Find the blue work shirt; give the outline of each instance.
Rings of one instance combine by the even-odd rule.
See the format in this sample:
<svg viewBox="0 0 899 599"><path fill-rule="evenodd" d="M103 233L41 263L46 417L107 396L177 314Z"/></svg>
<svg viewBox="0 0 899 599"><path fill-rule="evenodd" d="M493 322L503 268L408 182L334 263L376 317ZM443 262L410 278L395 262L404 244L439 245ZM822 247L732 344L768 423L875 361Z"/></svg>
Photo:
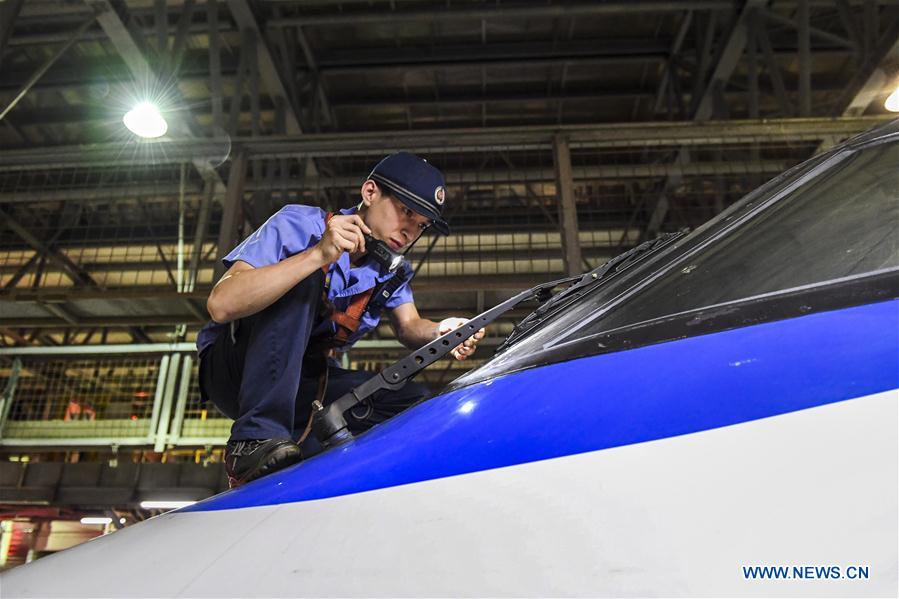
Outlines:
<svg viewBox="0 0 899 599"><path fill-rule="evenodd" d="M227 270L237 261L243 261L256 268L268 266L311 248L319 242L325 230L327 212L317 207L302 205L287 205L272 216L256 231L248 237L222 259ZM357 266L351 265L349 254L344 251L335 263L330 265L326 278L328 289L327 297L337 310L345 311L354 295L367 291L393 275L387 271L382 272L378 264L368 260ZM200 353L215 342L218 336L227 330L227 325L210 320L197 335L197 348ZM357 331L348 338L346 349L378 325L381 315L367 310L363 316ZM409 282L412 273L408 272L407 279L385 303L384 307L392 309L402 304L412 302L413 297ZM315 324L312 336L330 336L336 333L337 325L327 317ZM354 214L358 211L354 207L340 210L338 214L345 215Z"/></svg>

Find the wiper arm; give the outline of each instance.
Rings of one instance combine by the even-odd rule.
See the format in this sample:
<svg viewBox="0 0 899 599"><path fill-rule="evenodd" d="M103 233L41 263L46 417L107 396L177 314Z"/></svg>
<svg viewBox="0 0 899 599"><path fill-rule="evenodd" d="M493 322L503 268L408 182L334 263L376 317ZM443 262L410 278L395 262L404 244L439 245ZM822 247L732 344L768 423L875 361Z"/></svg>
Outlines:
<svg viewBox="0 0 899 599"><path fill-rule="evenodd" d="M690 230L685 228L679 231L662 235L657 238L643 243L613 258L599 267L582 275L577 283L560 292L544 303L515 326L510 334L495 351L499 353L524 336L549 316L550 312L554 313L577 300L588 290L608 281L612 274L623 271L638 261L659 250L685 235Z"/></svg>
<svg viewBox="0 0 899 599"><path fill-rule="evenodd" d="M417 350L384 370L327 406L317 401L313 402L313 432L325 448L343 444L353 439L343 415L346 411L358 405L375 393L383 389L395 390L400 388L419 372L449 353L456 347L502 315L524 301L535 299L542 302L550 299L552 288L578 280L579 276L544 283L522 292L473 318L461 327L447 333Z"/></svg>

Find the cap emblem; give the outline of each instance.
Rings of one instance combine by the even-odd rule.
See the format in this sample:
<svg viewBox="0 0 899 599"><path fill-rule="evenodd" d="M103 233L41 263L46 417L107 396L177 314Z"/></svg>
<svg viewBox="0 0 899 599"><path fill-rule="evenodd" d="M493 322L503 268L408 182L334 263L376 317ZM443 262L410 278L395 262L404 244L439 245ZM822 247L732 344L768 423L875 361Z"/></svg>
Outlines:
<svg viewBox="0 0 899 599"><path fill-rule="evenodd" d="M445 188L442 186L438 186L435 190L434 196L436 201L438 205L443 205L445 200Z"/></svg>

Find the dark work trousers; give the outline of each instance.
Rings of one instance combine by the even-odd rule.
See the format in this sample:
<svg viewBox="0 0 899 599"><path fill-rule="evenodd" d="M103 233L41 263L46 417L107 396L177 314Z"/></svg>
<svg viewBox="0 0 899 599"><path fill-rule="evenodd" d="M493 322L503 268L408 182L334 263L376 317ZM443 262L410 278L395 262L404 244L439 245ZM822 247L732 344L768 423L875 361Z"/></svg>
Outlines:
<svg viewBox="0 0 899 599"><path fill-rule="evenodd" d="M323 273L316 271L268 307L258 313L235 322L233 326L222 331L214 343L203 351L200 361L200 388L203 399L211 400L223 414L235 420L231 430L231 440L300 438L307 426L322 367L320 358L304 360L312 331L320 316ZM348 411L345 415L351 431L357 434L395 415L427 396L428 390L423 385L411 382L398 391L383 391L374 395L370 403ZM372 372L352 371L330 366L328 383L324 404L328 404L373 376ZM305 455L312 455L319 450L317 442L310 438L303 445Z"/></svg>

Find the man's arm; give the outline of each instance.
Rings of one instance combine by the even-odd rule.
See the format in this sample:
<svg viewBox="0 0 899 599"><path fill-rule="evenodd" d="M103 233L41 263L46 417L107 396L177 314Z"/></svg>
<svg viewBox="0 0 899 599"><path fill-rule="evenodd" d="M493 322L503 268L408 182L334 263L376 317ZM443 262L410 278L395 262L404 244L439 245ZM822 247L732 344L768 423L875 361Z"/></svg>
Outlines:
<svg viewBox="0 0 899 599"><path fill-rule="evenodd" d="M337 260L343 252L364 251L362 232L371 233L368 228L357 215L334 216L328 223L321 240L317 245L274 264L258 268L239 260L234 263L214 287L207 301L207 309L215 322L225 323L254 314L268 307L296 285L318 269Z"/></svg>
<svg viewBox="0 0 899 599"><path fill-rule="evenodd" d="M421 317L414 303L408 302L398 306L389 312L391 325L399 340L410 349L416 349L432 341L442 334L448 332L464 323L464 319L447 319L444 323L449 324L441 329L439 323ZM484 329L480 329L475 335L453 349L452 354L457 360L463 360L474 353L478 341L484 337L485 333ZM458 320L460 323L447 323L450 320Z"/></svg>

